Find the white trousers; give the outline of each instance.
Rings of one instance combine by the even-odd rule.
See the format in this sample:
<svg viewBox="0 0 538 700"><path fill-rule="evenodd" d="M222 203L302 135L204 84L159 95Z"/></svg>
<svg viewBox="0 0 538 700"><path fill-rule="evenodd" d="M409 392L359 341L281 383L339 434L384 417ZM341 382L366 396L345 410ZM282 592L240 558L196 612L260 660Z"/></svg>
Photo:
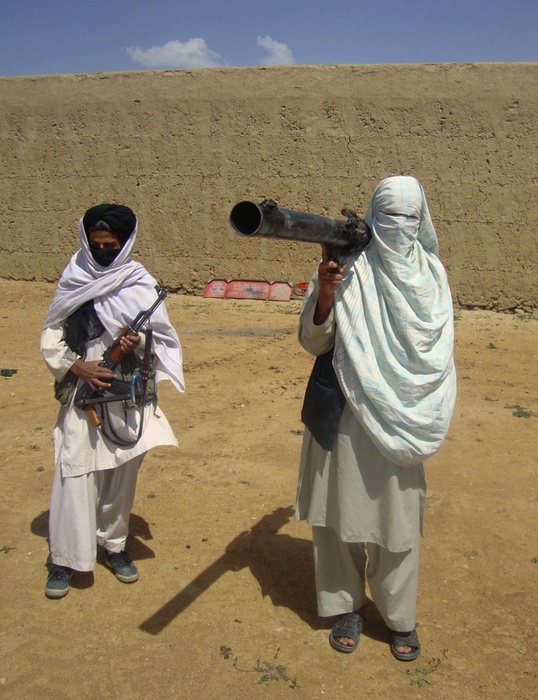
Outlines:
<svg viewBox="0 0 538 700"><path fill-rule="evenodd" d="M405 632L415 628L418 585L419 544L406 552L391 552L373 543L350 543L341 541L332 528L315 526L312 528L318 610L318 614L322 617L357 611L366 603L366 581L368 584L373 601L388 627L395 631Z"/></svg>
<svg viewBox="0 0 538 700"><path fill-rule="evenodd" d="M142 454L118 467L67 478L62 478L60 466L56 466L52 489L49 519L49 541L52 563L81 571L92 571L95 567L98 544L114 552L119 552L124 549L128 533L129 519L134 501L138 472L144 456Z"/></svg>

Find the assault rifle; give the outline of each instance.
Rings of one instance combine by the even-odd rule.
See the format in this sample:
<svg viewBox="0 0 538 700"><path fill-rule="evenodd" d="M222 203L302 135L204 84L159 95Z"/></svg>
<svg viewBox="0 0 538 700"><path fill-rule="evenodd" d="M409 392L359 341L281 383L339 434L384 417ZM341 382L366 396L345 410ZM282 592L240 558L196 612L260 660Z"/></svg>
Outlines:
<svg viewBox="0 0 538 700"><path fill-rule="evenodd" d="M105 351L99 366L113 370L118 366L125 355L119 344L121 338L129 333L136 335L149 320L153 313L166 297L168 293L165 288L156 285L157 299L150 308L144 311L140 311L133 321L127 325L124 330ZM109 397L104 397L104 390L95 391L85 382L78 390L75 396L74 403L80 409L85 410L92 425L98 428L101 424L101 420L96 411L96 404L105 403L109 401L120 400L117 396ZM151 339L146 337L146 351L151 352ZM142 381L147 381L147 377L142 377Z"/></svg>

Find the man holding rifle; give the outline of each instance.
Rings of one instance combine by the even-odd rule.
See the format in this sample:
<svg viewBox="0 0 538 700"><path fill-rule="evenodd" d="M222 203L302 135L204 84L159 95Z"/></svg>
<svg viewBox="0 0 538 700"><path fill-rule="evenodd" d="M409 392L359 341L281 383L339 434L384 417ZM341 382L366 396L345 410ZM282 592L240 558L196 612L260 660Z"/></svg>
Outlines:
<svg viewBox="0 0 538 700"><path fill-rule="evenodd" d="M74 254L62 275L46 317L41 340L41 351L47 365L54 376L56 397L62 404L53 433L56 465L51 498L49 523L50 565L45 591L48 598L60 598L68 594L72 571L91 571L95 568L97 544L105 548L105 561L121 582L130 583L139 579L138 570L125 550L130 513L134 500L138 471L147 450L158 445L178 445L166 417L157 405L156 386L160 380L169 379L178 391L184 391L181 346L162 302L165 294L142 265L131 258L138 230L136 216L129 207L113 204L102 204L90 208L79 221L80 249Z"/></svg>

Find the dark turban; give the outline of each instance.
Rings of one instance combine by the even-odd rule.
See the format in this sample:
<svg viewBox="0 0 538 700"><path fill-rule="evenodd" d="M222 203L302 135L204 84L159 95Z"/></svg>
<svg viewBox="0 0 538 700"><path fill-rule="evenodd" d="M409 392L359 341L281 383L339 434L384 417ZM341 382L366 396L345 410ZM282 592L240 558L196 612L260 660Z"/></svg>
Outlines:
<svg viewBox="0 0 538 700"><path fill-rule="evenodd" d="M135 214L130 208L122 205L104 203L90 208L85 213L83 219L83 225L87 236L98 222L102 221L106 223L110 229L118 238L122 246L134 231L137 221Z"/></svg>

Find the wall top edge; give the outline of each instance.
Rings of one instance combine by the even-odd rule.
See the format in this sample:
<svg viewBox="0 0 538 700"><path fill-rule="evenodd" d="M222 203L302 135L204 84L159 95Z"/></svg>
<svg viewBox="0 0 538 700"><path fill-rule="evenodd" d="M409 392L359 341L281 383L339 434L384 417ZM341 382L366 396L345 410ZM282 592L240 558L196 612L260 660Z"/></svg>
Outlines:
<svg viewBox="0 0 538 700"><path fill-rule="evenodd" d="M155 69L112 71L44 74L5 76L0 76L0 81L30 81L54 79L69 80L77 80L91 78L100 79L119 76L130 77L154 75L185 75L212 74L242 72L283 72L353 70L388 70L392 71L396 68L403 70L414 70L427 68L434 69L465 69L469 70L489 68L493 69L504 68L538 68L538 62L515 62L443 62L403 63L355 64L350 63L334 64L310 64L271 66L227 66L200 68Z"/></svg>

